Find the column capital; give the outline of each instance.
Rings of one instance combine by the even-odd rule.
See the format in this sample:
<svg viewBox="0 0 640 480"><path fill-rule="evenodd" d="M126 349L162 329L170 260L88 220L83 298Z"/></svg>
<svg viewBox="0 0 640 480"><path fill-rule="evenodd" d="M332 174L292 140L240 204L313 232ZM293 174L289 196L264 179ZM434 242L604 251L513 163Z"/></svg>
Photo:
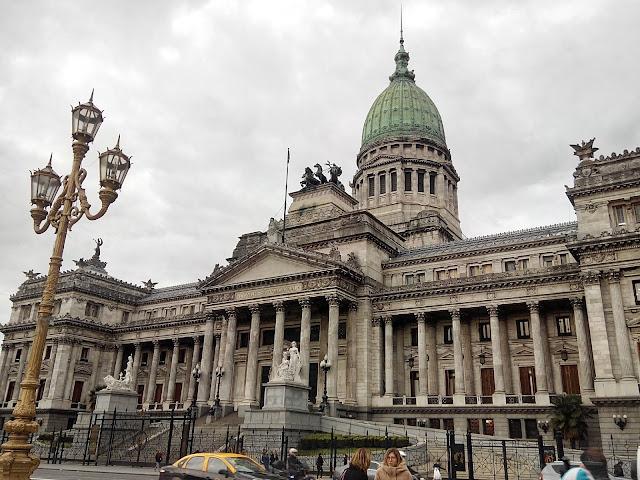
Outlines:
<svg viewBox="0 0 640 480"><path fill-rule="evenodd" d="M281 313L285 312L284 302L280 301L276 301L272 303L272 304L275 309L277 313Z"/></svg>
<svg viewBox="0 0 640 480"><path fill-rule="evenodd" d="M335 294L330 294L332 295L326 295L325 297L330 307L334 307L339 306L341 301L341 297Z"/></svg>
<svg viewBox="0 0 640 480"><path fill-rule="evenodd" d="M120 344L115 344L113 347L116 351L121 349L122 347L122 345ZM61 339L62 343L71 343L71 341L67 339Z"/></svg>
<svg viewBox="0 0 640 480"><path fill-rule="evenodd" d="M419 312L414 314L418 323L422 323L426 322L426 316L425 312Z"/></svg>
<svg viewBox="0 0 640 480"><path fill-rule="evenodd" d="M609 283L618 283L620 282L621 272L618 270L610 270L605 273L607 279Z"/></svg>
<svg viewBox="0 0 640 480"><path fill-rule="evenodd" d="M451 308L453 309L449 309L449 312L452 318L452 319L456 319L459 320L461 315L460 310L459 308Z"/></svg>
<svg viewBox="0 0 640 480"><path fill-rule="evenodd" d="M378 327L383 325L383 322L381 317L373 317L371 321L372 325Z"/></svg>
<svg viewBox="0 0 640 480"><path fill-rule="evenodd" d="M531 302L527 302L527 306L531 314L535 313L539 313L540 309L540 306L538 301L529 301Z"/></svg>
<svg viewBox="0 0 640 480"><path fill-rule="evenodd" d="M233 317L235 318L237 314L237 310L234 308L230 308L226 310L226 314L228 318Z"/></svg>
<svg viewBox="0 0 640 480"><path fill-rule="evenodd" d="M136 342L135 341L134 346L136 352L140 351L141 347L141 343L140 342Z"/></svg>
<svg viewBox="0 0 640 480"><path fill-rule="evenodd" d="M198 345L202 343L202 337L200 336L194 336L192 337L194 345L198 344Z"/></svg>
<svg viewBox="0 0 640 480"><path fill-rule="evenodd" d="M159 339L155 339L152 341L154 348L154 349L158 349L159 347L160 341Z"/></svg>
<svg viewBox="0 0 640 480"><path fill-rule="evenodd" d="M214 338L217 340L215 341L220 341L221 337L221 333L219 330L218 332L214 332Z"/></svg>
<svg viewBox="0 0 640 480"><path fill-rule="evenodd" d="M582 278L582 282L586 285L599 285L602 276L600 272L595 272L591 271L593 272L588 272L584 273L581 277Z"/></svg>
<svg viewBox="0 0 640 480"><path fill-rule="evenodd" d="M498 316L499 312L499 305L489 305L486 307L490 316Z"/></svg>
<svg viewBox="0 0 640 480"><path fill-rule="evenodd" d="M302 308L302 309L306 309L311 308L311 299L308 297L304 297L306 298L299 299L299 303Z"/></svg>
<svg viewBox="0 0 640 480"><path fill-rule="evenodd" d="M253 305L251 305L248 307L252 315L260 314L261 310L260 306L257 304Z"/></svg>
<svg viewBox="0 0 640 480"><path fill-rule="evenodd" d="M179 347L180 343L180 338L176 337L175 336L172 340L174 348L175 348Z"/></svg>
<svg viewBox="0 0 640 480"><path fill-rule="evenodd" d="M349 302L349 311L352 312L357 312L358 308L358 303L354 301L350 301L352 302Z"/></svg>
<svg viewBox="0 0 640 480"><path fill-rule="evenodd" d="M214 321L215 321L217 315L212 311L207 311L205 314L206 320L207 322Z"/></svg>
<svg viewBox="0 0 640 480"><path fill-rule="evenodd" d="M383 320L385 325L392 325L393 323L393 317L391 316L386 316L388 317L383 317L382 320Z"/></svg>
<svg viewBox="0 0 640 480"><path fill-rule="evenodd" d="M582 296L577 296L579 297L574 297L570 298L571 305L573 306L574 310L577 309L581 309L583 306L584 297Z"/></svg>

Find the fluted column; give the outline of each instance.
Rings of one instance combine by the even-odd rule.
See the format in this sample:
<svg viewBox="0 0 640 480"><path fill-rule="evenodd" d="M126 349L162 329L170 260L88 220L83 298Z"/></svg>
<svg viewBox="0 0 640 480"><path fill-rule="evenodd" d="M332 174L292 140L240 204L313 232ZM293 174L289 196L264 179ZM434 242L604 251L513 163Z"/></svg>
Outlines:
<svg viewBox="0 0 640 480"><path fill-rule="evenodd" d="M384 321L379 317L375 317L371 320L375 338L375 351L371 358L373 359L375 372L376 383L379 384L379 395L384 395L384 389L384 353L383 349L384 345Z"/></svg>
<svg viewBox="0 0 640 480"><path fill-rule="evenodd" d="M132 388L137 392L137 381L139 373L141 362L141 343L137 341L134 345L135 349L134 355L134 359L132 375Z"/></svg>
<svg viewBox="0 0 640 480"><path fill-rule="evenodd" d="M461 321L461 332L463 365L465 384L465 390L466 395L475 395L475 389L473 369L473 355L471 345L471 336L470 321Z"/></svg>
<svg viewBox="0 0 640 480"><path fill-rule="evenodd" d="M116 359L114 365L113 373L113 377L117 379L122 371L122 364L124 349L122 345L117 345L115 346L116 350Z"/></svg>
<svg viewBox="0 0 640 480"><path fill-rule="evenodd" d="M12 401L17 401L19 396L20 388L20 384L21 384L24 372L24 368L28 355L30 343L26 342L23 345L23 349L20 358L15 387L13 394Z"/></svg>
<svg viewBox="0 0 640 480"><path fill-rule="evenodd" d="M246 373L245 374L244 404L251 405L256 403L256 384L258 365L258 348L260 324L260 307L256 305L249 306L251 313L251 320L249 338L249 343L247 351Z"/></svg>
<svg viewBox="0 0 640 480"><path fill-rule="evenodd" d="M452 320L452 332L454 356L455 386L455 393L465 395L465 384L463 364L461 334L461 330L460 309L452 309L449 310Z"/></svg>
<svg viewBox="0 0 640 480"><path fill-rule="evenodd" d="M629 330L626 323L624 309L623 298L620 286L620 271L613 271L608 273L608 279L616 337L621 378L622 382L629 381L637 385L637 380L634 374L633 363L633 356L630 345L629 336ZM638 392L636 388L635 392L636 396Z"/></svg>
<svg viewBox="0 0 640 480"><path fill-rule="evenodd" d="M208 314L205 327L204 340L202 347L201 374L198 390L197 401L200 404L204 404L208 402L212 371L213 351L214 329L214 323L215 319L212 314Z"/></svg>
<svg viewBox="0 0 640 480"><path fill-rule="evenodd" d="M429 395L439 395L438 368L438 363L436 335L436 322L432 320L427 322L426 327L426 334L428 362L428 391Z"/></svg>
<svg viewBox="0 0 640 480"><path fill-rule="evenodd" d="M271 372L271 379L274 379L277 373L280 364L282 360L284 345L285 310L284 303L279 301L272 303L276 311L276 316L274 338L273 354ZM224 376L227 376L226 372Z"/></svg>
<svg viewBox="0 0 640 480"><path fill-rule="evenodd" d="M493 370L494 374L495 390L496 393L505 393L503 358L501 344L501 337L499 317L499 307L496 305L492 305L487 307L490 318L491 341L492 349Z"/></svg>
<svg viewBox="0 0 640 480"><path fill-rule="evenodd" d="M328 372L327 393L329 401L334 401L338 400L337 391L338 365L338 335L340 298L336 295L326 296L329 307L328 338L327 354L332 366L331 370Z"/></svg>
<svg viewBox="0 0 640 480"><path fill-rule="evenodd" d="M159 361L160 351L160 344L158 340L154 340L153 343L154 348L152 357L152 361L150 369L147 391L147 403L153 403L155 394L155 390L157 378L157 373Z"/></svg>
<svg viewBox="0 0 640 480"><path fill-rule="evenodd" d="M510 359L511 357L508 334L508 327L505 319L499 320L500 328L500 333L501 351L503 358L509 359L505 362L503 360L503 374L506 394L513 394L514 392L512 372L512 365Z"/></svg>
<svg viewBox="0 0 640 480"><path fill-rule="evenodd" d="M190 369L186 372L189 378L189 382L187 399L190 403L193 401L196 387L196 381L192 376L191 372L199 362L200 358L201 337L195 335L193 338L194 345L191 357L191 364Z"/></svg>
<svg viewBox="0 0 640 480"><path fill-rule="evenodd" d="M66 400L71 400L74 385L74 381L75 367L78 355L79 345L76 341L73 341L69 361L68 368L66 372L65 389L63 399Z"/></svg>
<svg viewBox="0 0 640 480"><path fill-rule="evenodd" d="M419 386L419 395L428 395L428 369L427 354L426 331L426 315L421 311L420 313L415 314L417 320L418 330L418 364Z"/></svg>
<svg viewBox="0 0 640 480"><path fill-rule="evenodd" d="M214 333L214 345L215 343L214 351L212 371L211 377L209 397L209 402L214 402L215 400L217 379L216 374L216 368L220 365L221 359L220 355L221 347L221 332Z"/></svg>
<svg viewBox="0 0 640 480"><path fill-rule="evenodd" d="M548 393L546 370L547 372L546 359L544 354L543 341L544 341L541 335L541 330L539 308L539 302L535 301L527 303L530 313L531 324L530 329L533 341L536 379L537 392L542 393Z"/></svg>
<svg viewBox="0 0 640 480"><path fill-rule="evenodd" d="M358 307L357 302L349 302L349 308L347 320L347 379L350 379L346 383L347 388L345 402L352 405L356 405L357 371L357 361L356 357L357 353L356 349L358 342L354 341L357 335L357 330L356 319Z"/></svg>
<svg viewBox="0 0 640 480"><path fill-rule="evenodd" d="M301 313L301 323L300 346L300 355L301 369L300 376L304 385L308 385L309 381L310 342L311 316L311 301L309 298L299 299L302 312Z"/></svg>
<svg viewBox="0 0 640 480"><path fill-rule="evenodd" d="M227 312L228 321L227 330L227 338L225 350L224 362L223 366L226 374L222 377L220 391L221 403L227 405L231 405L233 401L232 389L234 374L234 357L236 336L237 314L235 309L229 309Z"/></svg>
<svg viewBox="0 0 640 480"><path fill-rule="evenodd" d="M170 369L170 373L166 398L167 402L174 402L175 392L176 378L178 366L178 362L180 342L180 338L173 338L173 349L171 362Z"/></svg>
<svg viewBox="0 0 640 480"><path fill-rule="evenodd" d="M393 371L394 373L393 350L393 322L392 317L386 317L384 320L384 343L385 347L384 354L385 376L385 396L394 396L394 378Z"/></svg>
<svg viewBox="0 0 640 480"><path fill-rule="evenodd" d="M573 308L579 359L579 371L581 383L581 390L585 392L594 392L594 381L591 363L587 330L583 309L583 297L571 298L571 303Z"/></svg>

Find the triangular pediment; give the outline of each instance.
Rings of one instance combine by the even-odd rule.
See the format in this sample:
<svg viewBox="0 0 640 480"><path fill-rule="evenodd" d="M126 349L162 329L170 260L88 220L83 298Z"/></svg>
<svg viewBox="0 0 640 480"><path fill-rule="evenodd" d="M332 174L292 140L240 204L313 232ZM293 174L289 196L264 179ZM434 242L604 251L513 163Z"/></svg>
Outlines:
<svg viewBox="0 0 640 480"><path fill-rule="evenodd" d="M250 283L270 279L293 277L340 268L344 268L343 262L333 260L324 255L279 245L265 245L238 261L216 272L202 284L202 288L215 287Z"/></svg>
<svg viewBox="0 0 640 480"><path fill-rule="evenodd" d="M513 357L520 356L533 356L534 354L533 350L530 346L522 345L512 348L511 352L511 356Z"/></svg>

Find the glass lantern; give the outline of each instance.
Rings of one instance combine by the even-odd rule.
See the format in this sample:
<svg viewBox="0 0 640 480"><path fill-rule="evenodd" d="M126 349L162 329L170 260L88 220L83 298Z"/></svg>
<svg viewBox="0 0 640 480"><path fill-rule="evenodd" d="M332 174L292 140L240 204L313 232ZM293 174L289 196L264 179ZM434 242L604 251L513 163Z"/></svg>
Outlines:
<svg viewBox="0 0 640 480"><path fill-rule="evenodd" d="M72 109L72 135L74 139L85 143L89 143L93 141L103 121L102 112L93 103L93 91L90 100L84 104L80 104L76 107Z"/></svg>
<svg viewBox="0 0 640 480"><path fill-rule="evenodd" d="M52 168L50 159L48 165L44 168L31 173L31 203L43 208L51 205L61 184L60 178Z"/></svg>

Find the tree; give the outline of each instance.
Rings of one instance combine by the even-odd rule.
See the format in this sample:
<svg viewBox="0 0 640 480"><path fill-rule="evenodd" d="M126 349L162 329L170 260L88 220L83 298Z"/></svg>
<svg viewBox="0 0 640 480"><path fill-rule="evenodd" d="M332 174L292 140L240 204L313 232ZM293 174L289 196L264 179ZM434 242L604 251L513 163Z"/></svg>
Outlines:
<svg viewBox="0 0 640 480"><path fill-rule="evenodd" d="M592 416L584 406L583 408L581 396L576 394L563 394L552 398L553 409L550 421L551 428L561 432L565 440L569 440L572 448L576 448L576 441L581 439L585 436L588 429L586 419Z"/></svg>

